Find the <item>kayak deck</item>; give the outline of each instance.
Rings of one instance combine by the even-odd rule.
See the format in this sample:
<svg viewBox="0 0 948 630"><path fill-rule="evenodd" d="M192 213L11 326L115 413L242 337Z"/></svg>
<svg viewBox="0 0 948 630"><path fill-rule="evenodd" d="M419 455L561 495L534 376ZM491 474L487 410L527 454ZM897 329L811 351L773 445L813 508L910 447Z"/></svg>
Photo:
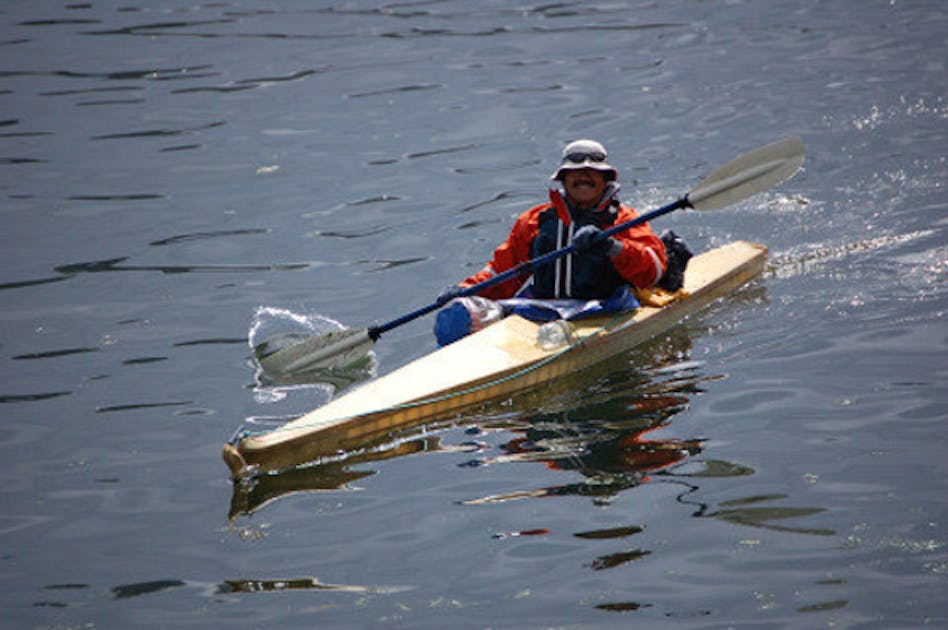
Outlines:
<svg viewBox="0 0 948 630"><path fill-rule="evenodd" d="M364 385L279 428L260 435L246 435L225 446L223 456L235 479L257 473L283 470L320 458L356 449L373 440L397 430L447 416L477 404L513 394L589 366L647 340L762 273L766 259L766 247L740 241L692 257L684 277L687 296L661 308L642 307L633 312L606 315L572 322L574 340L568 345L544 351L537 343L537 332L541 324L511 315L479 332L463 338Z"/></svg>

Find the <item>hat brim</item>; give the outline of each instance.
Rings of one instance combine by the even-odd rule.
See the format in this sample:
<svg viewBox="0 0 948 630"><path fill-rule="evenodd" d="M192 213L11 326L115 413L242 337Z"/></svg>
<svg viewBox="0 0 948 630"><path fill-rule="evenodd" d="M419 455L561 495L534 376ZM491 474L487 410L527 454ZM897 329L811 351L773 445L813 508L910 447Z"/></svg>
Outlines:
<svg viewBox="0 0 948 630"><path fill-rule="evenodd" d="M618 174L617 170L606 162L595 162L586 160L578 163L571 162L562 164L555 173L551 176L551 180L556 181L561 181L564 175L568 171L573 170L590 169L599 171L605 173L607 182L617 180Z"/></svg>

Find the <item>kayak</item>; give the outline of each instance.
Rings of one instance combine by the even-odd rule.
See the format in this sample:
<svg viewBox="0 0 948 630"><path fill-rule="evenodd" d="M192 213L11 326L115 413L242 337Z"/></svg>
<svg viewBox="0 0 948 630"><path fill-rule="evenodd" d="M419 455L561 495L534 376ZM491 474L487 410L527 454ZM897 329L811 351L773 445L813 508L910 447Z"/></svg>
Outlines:
<svg viewBox="0 0 948 630"><path fill-rule="evenodd" d="M763 246L739 241L697 255L690 260L686 271L683 296L664 307L641 307L633 311L570 322L570 340L558 347L543 347L536 341L542 324L511 315L479 331L420 358L380 378L367 383L281 427L262 434L241 434L224 446L223 457L235 479L262 473L282 471L325 457L331 457L354 450L398 430L436 420L442 420L464 410L573 373L640 344L753 279L764 270L767 249Z"/></svg>
<svg viewBox="0 0 948 630"><path fill-rule="evenodd" d="M767 249L761 245L739 241L698 254L689 261L680 297L663 307L643 306L635 310L568 322L561 344L538 343L538 334L545 325L512 315L418 359L382 377L366 383L319 408L267 433L255 434L244 432L224 446L223 457L234 479L286 470L316 460L356 451L397 431L434 421L449 419L468 409L567 376L623 352L659 334L714 301L725 296L758 276L765 268Z"/></svg>

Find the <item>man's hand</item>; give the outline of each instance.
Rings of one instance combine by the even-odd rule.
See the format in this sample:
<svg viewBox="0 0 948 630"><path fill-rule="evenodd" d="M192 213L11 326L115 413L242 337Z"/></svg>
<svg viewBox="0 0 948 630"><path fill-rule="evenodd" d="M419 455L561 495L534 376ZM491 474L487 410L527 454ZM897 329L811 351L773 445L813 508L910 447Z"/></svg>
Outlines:
<svg viewBox="0 0 948 630"><path fill-rule="evenodd" d="M621 251L622 247L621 243L617 240L611 237L601 237L602 230L592 225L587 225L577 230L573 237L572 243L576 250L582 252L589 252L599 254L604 256L615 257Z"/></svg>
<svg viewBox="0 0 948 630"><path fill-rule="evenodd" d="M436 299L436 303L439 305L443 305L460 296L460 293L466 288L458 285L449 285L441 291Z"/></svg>

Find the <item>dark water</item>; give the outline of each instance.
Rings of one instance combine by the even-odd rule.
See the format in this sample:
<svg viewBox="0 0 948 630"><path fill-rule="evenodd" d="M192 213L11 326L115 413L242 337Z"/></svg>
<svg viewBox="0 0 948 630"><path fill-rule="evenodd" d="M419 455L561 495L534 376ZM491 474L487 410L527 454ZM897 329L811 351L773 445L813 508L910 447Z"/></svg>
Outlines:
<svg viewBox="0 0 948 630"><path fill-rule="evenodd" d="M10 2L0 4L0 219L2 223L0 439L2 625L13 628L252 627L897 627L948 625L948 538L946 241L948 5L938 0L878 2L402 2ZM220 456L221 445L244 423L287 420L326 400L324 388L258 383L247 336L259 306L327 316L354 327L388 319L428 303L440 288L480 267L518 212L541 200L562 143L579 136L602 139L621 173L625 200L643 210L671 201L717 166L747 150L795 134L808 144L806 170L787 184L734 208L662 218L700 250L738 238L766 243L773 267L761 281L637 351L565 384L402 436L387 448L233 490ZM376 346L380 373L433 349L429 318L390 333Z"/></svg>

